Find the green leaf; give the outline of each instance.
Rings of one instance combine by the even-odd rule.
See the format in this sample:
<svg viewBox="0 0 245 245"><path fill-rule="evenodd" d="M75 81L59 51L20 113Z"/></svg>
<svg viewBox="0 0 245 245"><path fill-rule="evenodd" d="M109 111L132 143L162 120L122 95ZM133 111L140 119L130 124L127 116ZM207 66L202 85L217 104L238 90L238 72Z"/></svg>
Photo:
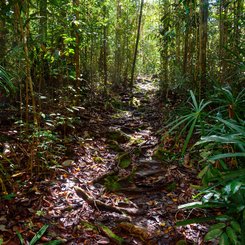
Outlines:
<svg viewBox="0 0 245 245"><path fill-rule="evenodd" d="M242 182L235 180L231 182L230 185L231 194L235 194L238 190L239 191L242 185Z"/></svg>
<svg viewBox="0 0 245 245"><path fill-rule="evenodd" d="M245 168L241 169L232 171L228 171L222 175L217 178L216 177L209 180L212 181L219 180L223 181L227 181L235 179L244 180L245 180Z"/></svg>
<svg viewBox="0 0 245 245"><path fill-rule="evenodd" d="M214 216L210 216L212 217L205 217L190 219L182 221L176 222L176 226L183 226L196 223L202 223L214 220L217 218Z"/></svg>
<svg viewBox="0 0 245 245"><path fill-rule="evenodd" d="M233 244L237 245L236 244L238 243L237 236L234 230L229 226L226 228L226 232L228 236L232 243Z"/></svg>
<svg viewBox="0 0 245 245"><path fill-rule="evenodd" d="M15 92L16 88L12 82L11 80L12 80L11 76L5 71L4 67L0 66L0 88L3 88L8 95L10 92L11 91Z"/></svg>
<svg viewBox="0 0 245 245"><path fill-rule="evenodd" d="M229 245L230 243L229 244L229 239L226 233L223 233L220 238L219 245Z"/></svg>
<svg viewBox="0 0 245 245"><path fill-rule="evenodd" d="M241 152L237 153L231 153L219 154L211 157L208 159L213 161L225 158L240 157L245 157L245 153Z"/></svg>
<svg viewBox="0 0 245 245"><path fill-rule="evenodd" d="M240 224L236 221L232 220L234 221L231 221L231 226L234 230L235 232L240 233L241 233L241 228Z"/></svg>
<svg viewBox="0 0 245 245"><path fill-rule="evenodd" d="M197 119L196 117L192 123L191 128L189 130L188 134L184 143L184 145L182 150L182 154L183 156L189 143L191 137L193 133L195 127L196 125Z"/></svg>
<svg viewBox="0 0 245 245"><path fill-rule="evenodd" d="M210 166L208 164L206 167L201 170L201 171L197 176L200 180L207 172Z"/></svg>
<svg viewBox="0 0 245 245"><path fill-rule="evenodd" d="M24 245L24 240L22 236L17 229L16 233L20 241L20 244L23 245Z"/></svg>
<svg viewBox="0 0 245 245"><path fill-rule="evenodd" d="M125 168L129 167L129 166L131 163L131 159L128 159L124 158L126 159L121 159L119 165L121 168Z"/></svg>
<svg viewBox="0 0 245 245"><path fill-rule="evenodd" d="M30 245L34 245L43 235L49 226L50 225L45 224L35 235L30 242Z"/></svg>
<svg viewBox="0 0 245 245"><path fill-rule="evenodd" d="M54 241L50 241L44 244L45 245L58 245L63 243L63 241L59 240L52 240Z"/></svg>
<svg viewBox="0 0 245 245"><path fill-rule="evenodd" d="M190 208L199 207L202 205L202 202L198 201L199 202L193 202L185 204L180 205L179 204L178 209L188 208L186 209Z"/></svg>
<svg viewBox="0 0 245 245"><path fill-rule="evenodd" d="M99 226L106 235L113 241L117 244L121 245L122 243L123 245L124 239L118 236L114 233L112 232L110 228L102 224L99 224Z"/></svg>
<svg viewBox="0 0 245 245"><path fill-rule="evenodd" d="M2 199L3 198L5 200L13 200L11 199L15 198L16 194L12 193L11 194L3 195Z"/></svg>
<svg viewBox="0 0 245 245"><path fill-rule="evenodd" d="M219 223L212 225L209 229L209 231L216 229L222 229L226 227L226 224L224 223Z"/></svg>
<svg viewBox="0 0 245 245"><path fill-rule="evenodd" d="M192 90L190 90L190 92L193 104L195 109L198 109L198 102L197 104L196 98Z"/></svg>
<svg viewBox="0 0 245 245"><path fill-rule="evenodd" d="M233 122L235 121L231 121L225 120L221 118L215 118L218 120L225 124L225 125L231 129L232 129L238 133L242 133L240 134L245 135L244 127L237 125L238 124Z"/></svg>
<svg viewBox="0 0 245 245"><path fill-rule="evenodd" d="M227 215L220 215L222 216L217 216L215 219L215 220L223 222L221 221L225 222L223 221L227 221L231 220L231 217Z"/></svg>
<svg viewBox="0 0 245 245"><path fill-rule="evenodd" d="M205 241L209 241L214 239L220 236L223 232L223 230L221 229L215 229L210 231L205 235L204 239Z"/></svg>
<svg viewBox="0 0 245 245"><path fill-rule="evenodd" d="M225 204L221 203L216 203L212 202L214 203L208 202L210 203L196 202L193 202L189 203L178 206L178 209L182 209L183 208L187 209L194 208L213 208L225 206Z"/></svg>

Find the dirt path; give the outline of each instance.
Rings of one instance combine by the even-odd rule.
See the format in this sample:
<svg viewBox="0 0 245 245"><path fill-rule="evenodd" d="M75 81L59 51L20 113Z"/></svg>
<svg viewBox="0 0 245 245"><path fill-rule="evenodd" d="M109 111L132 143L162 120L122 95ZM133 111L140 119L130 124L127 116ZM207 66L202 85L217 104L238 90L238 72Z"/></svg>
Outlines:
<svg viewBox="0 0 245 245"><path fill-rule="evenodd" d="M114 111L108 115L94 110L89 113L78 131L74 133L74 140L68 143L70 149L60 165L53 166L53 175L40 180L26 182L14 200L2 202L3 208L0 212L0 229L9 240L9 244L19 244L15 232L16 228L26 240L30 240L45 223L49 225L48 232L42 237L42 241L59 240L66 244L173 244L182 239L191 239L197 243L200 242L199 227L195 226L183 229L175 228L175 221L185 218L188 214L177 210L177 206L191 199L192 193L190 185L193 175L189 169L179 167L172 161L154 159L154 153L159 142L159 136L155 135L161 124L162 116L154 98L156 87L152 81L142 79L137 81L134 93L133 105L129 105L129 96L123 93L114 105Z"/></svg>

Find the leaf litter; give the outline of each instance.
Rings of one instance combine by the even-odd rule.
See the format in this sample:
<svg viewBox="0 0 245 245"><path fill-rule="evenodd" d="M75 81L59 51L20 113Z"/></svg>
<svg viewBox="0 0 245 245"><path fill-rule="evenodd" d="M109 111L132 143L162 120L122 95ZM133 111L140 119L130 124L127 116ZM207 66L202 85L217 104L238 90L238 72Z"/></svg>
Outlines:
<svg viewBox="0 0 245 245"><path fill-rule="evenodd" d="M58 240L62 244L201 244L207 227L195 224L176 228L175 223L190 216L196 217L200 215L200 210L194 210L190 213L176 208L181 204L190 201L195 191L190 184L196 181L196 173L187 167L178 165L177 161L171 160L154 158L157 147L161 142L161 138L156 132L160 129L163 118L164 106L155 99L154 95L157 88L148 79L144 80L137 80L135 96L137 103L132 105L128 103L128 93L121 94L121 104L120 109L114 109L108 113L103 108L93 107L89 110L83 108L81 122L77 125L70 138L66 143L66 151L57 156L55 165L50 168L49 172L35 175L24 171L19 174L13 173L13 178L17 181L13 188L13 196L6 195L0 201L0 238L4 244L19 244L18 233L27 241L31 241L41 228L49 225L38 242L41 244ZM16 151L15 155L19 155L23 159L23 151ZM8 154L11 155L11 147L9 147ZM171 139L163 144L170 144ZM17 149L23 149L24 144Z"/></svg>

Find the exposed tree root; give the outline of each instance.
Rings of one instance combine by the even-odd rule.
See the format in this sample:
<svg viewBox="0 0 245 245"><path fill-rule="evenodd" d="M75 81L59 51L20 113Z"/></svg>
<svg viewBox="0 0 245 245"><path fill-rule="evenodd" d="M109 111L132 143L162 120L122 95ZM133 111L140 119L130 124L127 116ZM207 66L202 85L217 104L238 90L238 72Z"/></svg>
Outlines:
<svg viewBox="0 0 245 245"><path fill-rule="evenodd" d="M78 196L85 200L87 203L95 208L104 210L113 212L122 213L120 214L126 213L131 215L135 215L140 213L138 209L136 208L121 208L112 206L104 203L99 200L96 199L91 196L85 191L81 188L77 186L74 187L74 188Z"/></svg>

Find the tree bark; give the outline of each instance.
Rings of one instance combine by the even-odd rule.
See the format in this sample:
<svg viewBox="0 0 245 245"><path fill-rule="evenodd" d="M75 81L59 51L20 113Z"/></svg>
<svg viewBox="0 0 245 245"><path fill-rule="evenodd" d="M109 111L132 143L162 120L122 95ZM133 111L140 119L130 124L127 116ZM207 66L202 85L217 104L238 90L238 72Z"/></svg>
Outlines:
<svg viewBox="0 0 245 245"><path fill-rule="evenodd" d="M75 21L74 29L76 41L75 47L75 51L74 58L75 64L76 82L76 87L79 88L80 86L80 38L78 30L78 24L79 18L80 18L78 9L79 7L80 1L78 0L73 0L73 4L76 10L75 11L76 23Z"/></svg>
<svg viewBox="0 0 245 245"><path fill-rule="evenodd" d="M28 42L30 29L29 28L29 21L24 26L23 22L23 18L21 16L19 3L15 4L16 17L20 18L19 19L19 22L20 32L24 50L25 65L26 79L26 85L25 83L26 89L26 122L28 126L29 118L29 94L30 94L32 105L33 121L35 126L39 125L38 124L38 121L36 109L36 104L33 86L33 83L31 73L31 61L29 55L29 51ZM22 7L24 12L25 20L29 20L29 4L28 1L23 1L23 5Z"/></svg>
<svg viewBox="0 0 245 245"><path fill-rule="evenodd" d="M40 0L40 5L39 9L40 13L40 20L39 33L41 37L41 43L44 44L46 43L47 35L47 0Z"/></svg>
<svg viewBox="0 0 245 245"><path fill-rule="evenodd" d="M132 67L131 77L130 84L131 93L132 95L134 80L134 76L136 63L138 48L139 41L140 37L141 25L143 10L144 0L141 0L140 11L138 25L136 41L134 55Z"/></svg>
<svg viewBox="0 0 245 245"><path fill-rule="evenodd" d="M6 31L7 33L6 26L6 21L4 17L6 16L4 15L2 15L0 19L0 44L1 48L0 49L0 65L4 66L5 61L4 63L4 61L6 52ZM0 9L2 10L6 7L6 3L5 0L0 0Z"/></svg>
<svg viewBox="0 0 245 245"><path fill-rule="evenodd" d="M122 64L123 60L121 58L122 54L121 39L121 22L120 24L121 13L122 9L121 8L120 0L117 0L117 15L116 19L115 36L115 56L114 67L115 65L114 74L114 82L115 88L118 88L120 86L121 82L121 76Z"/></svg>
<svg viewBox="0 0 245 245"><path fill-rule="evenodd" d="M227 64L225 59L226 53L224 47L226 44L227 46L227 33L228 35L227 28L227 22L226 24L227 18L227 1L225 0L221 1L220 0L219 11L219 58L220 68L219 77L220 83L224 83L225 77L225 73Z"/></svg>
<svg viewBox="0 0 245 245"><path fill-rule="evenodd" d="M199 76L199 98L201 97L204 91L204 87L207 81L206 66L206 62L207 50L206 52L207 46L207 30L208 24L207 26L208 14L208 0L200 0L200 25L199 29L200 31L199 38L200 36L199 47L199 60L200 64L199 69L200 69Z"/></svg>
<svg viewBox="0 0 245 245"><path fill-rule="evenodd" d="M106 98L107 96L107 85L108 79L107 62L107 34L108 28L106 23L103 28L103 70L104 86L104 94ZM104 2L103 11L103 16L105 20L107 17L107 7Z"/></svg>

